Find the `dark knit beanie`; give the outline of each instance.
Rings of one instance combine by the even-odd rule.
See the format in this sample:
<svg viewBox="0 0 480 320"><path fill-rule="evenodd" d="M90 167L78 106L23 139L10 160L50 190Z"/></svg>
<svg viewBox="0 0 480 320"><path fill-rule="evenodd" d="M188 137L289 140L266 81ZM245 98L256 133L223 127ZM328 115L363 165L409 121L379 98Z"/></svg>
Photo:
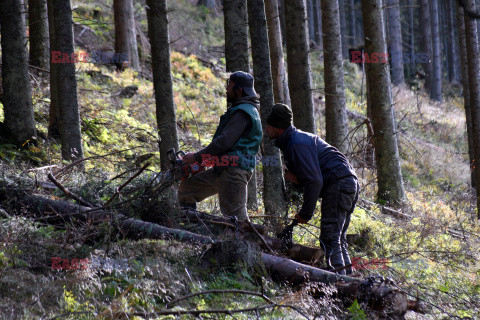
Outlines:
<svg viewBox="0 0 480 320"><path fill-rule="evenodd" d="M284 104L275 104L273 107L271 112L267 119L267 124L271 125L273 127L281 129L285 129L291 126L292 124L292 116L293 118L292 112L288 106Z"/></svg>

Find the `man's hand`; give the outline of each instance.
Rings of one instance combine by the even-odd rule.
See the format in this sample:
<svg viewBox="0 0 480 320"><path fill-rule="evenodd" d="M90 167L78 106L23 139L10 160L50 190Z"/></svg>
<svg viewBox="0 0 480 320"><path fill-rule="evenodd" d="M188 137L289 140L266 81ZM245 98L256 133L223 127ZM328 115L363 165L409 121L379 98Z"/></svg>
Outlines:
<svg viewBox="0 0 480 320"><path fill-rule="evenodd" d="M195 162L195 153L191 152L189 152L182 157L182 162L183 160L184 164L189 165Z"/></svg>
<svg viewBox="0 0 480 320"><path fill-rule="evenodd" d="M296 220L297 218L298 223L303 224L307 224L309 220L307 220L299 216L298 213L295 216Z"/></svg>
<svg viewBox="0 0 480 320"><path fill-rule="evenodd" d="M285 171L284 175L286 179L295 184L299 184L298 180L296 175L292 174L292 173L285 169Z"/></svg>

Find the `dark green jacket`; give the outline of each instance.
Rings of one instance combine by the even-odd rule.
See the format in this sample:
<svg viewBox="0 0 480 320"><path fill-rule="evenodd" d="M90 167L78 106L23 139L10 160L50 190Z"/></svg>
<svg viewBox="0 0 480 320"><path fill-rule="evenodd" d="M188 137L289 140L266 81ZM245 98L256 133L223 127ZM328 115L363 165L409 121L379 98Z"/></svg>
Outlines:
<svg viewBox="0 0 480 320"><path fill-rule="evenodd" d="M238 157L238 161L229 161L227 165L251 171L255 168L256 162L255 156L258 152L261 141L263 136L261 120L257 107L252 104L246 103L242 103L228 109L225 114L221 116L219 125L213 138L214 139L221 134L227 123L234 113L241 110L249 116L252 122L252 126L249 132L241 136L234 145L219 156L228 155L230 160L233 157Z"/></svg>

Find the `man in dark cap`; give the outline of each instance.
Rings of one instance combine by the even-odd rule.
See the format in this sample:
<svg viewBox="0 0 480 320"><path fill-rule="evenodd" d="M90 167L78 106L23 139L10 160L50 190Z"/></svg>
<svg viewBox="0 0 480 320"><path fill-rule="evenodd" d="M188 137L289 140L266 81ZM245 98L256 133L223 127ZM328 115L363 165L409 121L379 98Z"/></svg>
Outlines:
<svg viewBox="0 0 480 320"><path fill-rule="evenodd" d="M292 113L288 106L281 104L275 104L267 120L267 132L270 139L275 139L275 145L280 148L283 154L287 170L285 177L303 188L303 197L304 201L301 210L294 216L299 223L306 223L312 218L318 197L322 197L321 212L321 222L320 241L324 249L328 269L343 274L352 274L351 261L347 252L346 233L350 219L358 198L358 181L353 169L344 155L335 148L317 136L297 129L292 124Z"/></svg>
<svg viewBox="0 0 480 320"><path fill-rule="evenodd" d="M256 164L255 158L263 135L259 111L259 100L254 88L254 78L248 73L238 71L231 74L227 82L227 111L220 117L220 121L211 143L206 147L195 153L188 153L183 158L184 164L190 164L196 161L200 163L208 161L214 168L196 174L181 183L178 192L178 198L181 206L189 208L196 208L196 203L208 197L218 193L221 213L225 215L235 217L241 220L248 220L246 204L247 200L247 184L251 177Z"/></svg>

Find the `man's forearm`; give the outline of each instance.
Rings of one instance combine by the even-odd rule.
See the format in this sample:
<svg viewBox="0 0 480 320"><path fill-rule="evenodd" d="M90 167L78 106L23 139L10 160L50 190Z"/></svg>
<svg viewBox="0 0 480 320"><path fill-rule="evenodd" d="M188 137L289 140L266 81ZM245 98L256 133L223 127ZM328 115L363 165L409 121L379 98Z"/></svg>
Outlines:
<svg viewBox="0 0 480 320"><path fill-rule="evenodd" d="M315 210L316 204L318 200L321 189L321 187L319 184L312 182L304 186L304 201L301 209L298 215L302 218L309 221L312 217Z"/></svg>

